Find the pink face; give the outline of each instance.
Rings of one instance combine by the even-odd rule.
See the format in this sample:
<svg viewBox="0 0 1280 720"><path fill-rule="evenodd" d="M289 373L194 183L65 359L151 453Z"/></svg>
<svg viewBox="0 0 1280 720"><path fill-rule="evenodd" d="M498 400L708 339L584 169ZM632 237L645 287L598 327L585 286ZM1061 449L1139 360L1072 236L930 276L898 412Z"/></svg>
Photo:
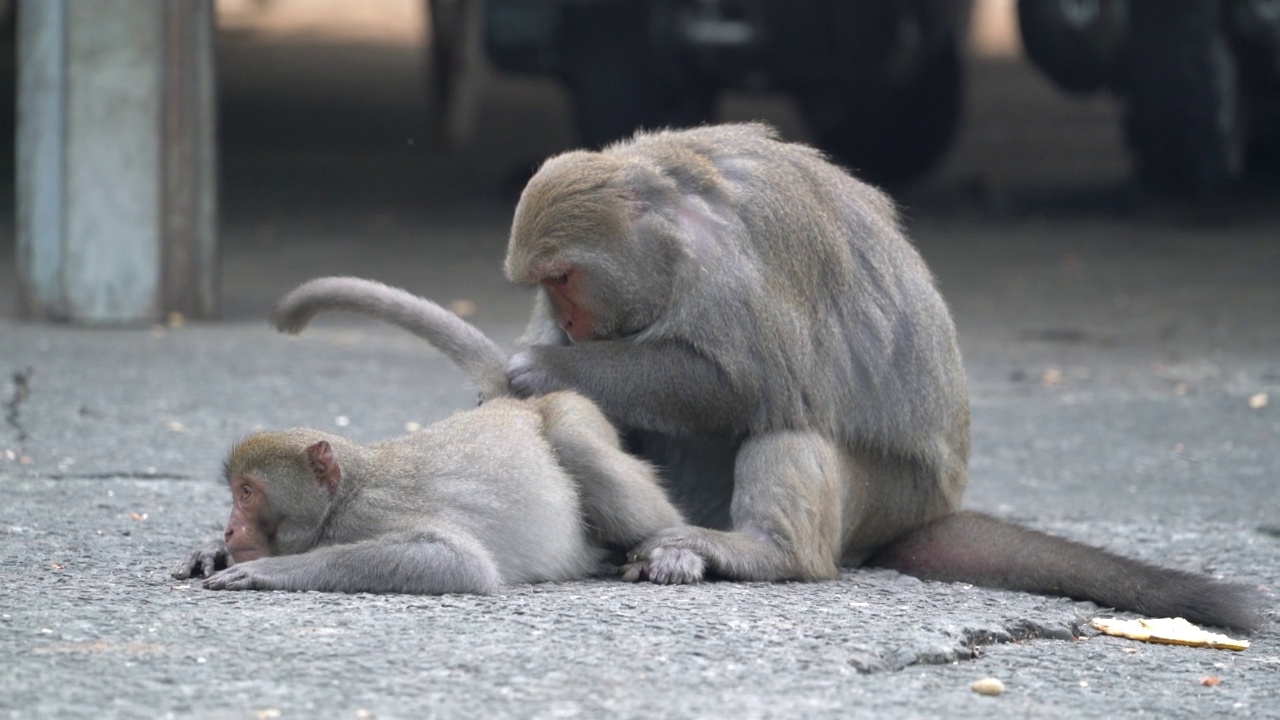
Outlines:
<svg viewBox="0 0 1280 720"><path fill-rule="evenodd" d="M270 556L269 528L264 516L269 515L270 507L261 482L249 475L235 475L230 482L233 499L233 507L224 534L224 540L228 553L236 564Z"/></svg>
<svg viewBox="0 0 1280 720"><path fill-rule="evenodd" d="M542 280L542 285L546 289L561 328L572 341L577 342L591 339L596 328L597 317L582 304L582 272L572 267L563 272Z"/></svg>

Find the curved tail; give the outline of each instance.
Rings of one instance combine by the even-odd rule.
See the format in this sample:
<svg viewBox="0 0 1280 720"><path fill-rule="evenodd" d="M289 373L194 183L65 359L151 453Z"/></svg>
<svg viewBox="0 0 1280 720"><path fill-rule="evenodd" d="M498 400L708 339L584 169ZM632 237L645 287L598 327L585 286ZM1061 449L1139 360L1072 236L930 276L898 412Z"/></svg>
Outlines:
<svg viewBox="0 0 1280 720"><path fill-rule="evenodd" d="M496 344L472 325L434 302L379 282L353 277L323 277L306 282L285 295L272 310L271 323L281 332L297 334L320 312L338 310L365 314L400 327L424 339L445 354L476 383L485 399L511 394L506 377L507 357Z"/></svg>
<svg viewBox="0 0 1280 720"><path fill-rule="evenodd" d="M1137 612L1152 617L1181 617L1189 621L1249 631L1255 630L1265 621L1259 592L1243 585L1214 580L1206 576L1157 566L1097 548L1032 530L976 512L959 512L937 520L893 542L868 563L928 580L940 580L1090 600L1100 605Z"/></svg>

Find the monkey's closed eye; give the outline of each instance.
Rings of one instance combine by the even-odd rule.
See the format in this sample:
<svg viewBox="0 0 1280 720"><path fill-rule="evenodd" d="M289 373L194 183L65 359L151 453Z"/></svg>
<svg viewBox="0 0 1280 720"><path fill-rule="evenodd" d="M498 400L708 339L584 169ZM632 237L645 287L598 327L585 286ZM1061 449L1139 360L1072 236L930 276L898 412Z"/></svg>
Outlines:
<svg viewBox="0 0 1280 720"><path fill-rule="evenodd" d="M557 285L564 285L568 283L569 277L569 272L565 272L551 277L546 280L547 283Z"/></svg>

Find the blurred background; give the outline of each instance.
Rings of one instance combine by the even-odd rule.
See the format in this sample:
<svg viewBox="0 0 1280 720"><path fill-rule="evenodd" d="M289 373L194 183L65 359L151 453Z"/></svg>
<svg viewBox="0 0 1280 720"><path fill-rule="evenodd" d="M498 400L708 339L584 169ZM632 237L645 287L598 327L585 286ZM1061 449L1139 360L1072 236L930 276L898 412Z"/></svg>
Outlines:
<svg viewBox="0 0 1280 720"><path fill-rule="evenodd" d="M448 364L408 334L359 318L337 317L294 342L276 337L263 320L278 296L315 275L349 274L375 278L447 304L508 348L527 320L530 294L505 282L500 269L515 200L532 169L549 154L627 134L638 124L762 119L886 186L900 204L909 234L937 277L957 323L974 409L973 506L1003 513L1211 518L1275 524L1280 368L1280 187L1270 169L1280 0L735 0L375 0L27 0L4 6L0 53L0 288L0 369L7 412L0 439L41 472L112 472L124 465L197 475L216 463L207 438L324 421L363 441L389 436L471 405L475 393ZM37 100L14 128L20 85ZM17 63L19 54L51 49L38 63ZM20 25L52 45L22 44ZM85 332L97 325L141 328L133 331ZM1113 492L1133 501L1098 503Z"/></svg>
<svg viewBox="0 0 1280 720"><path fill-rule="evenodd" d="M488 222L503 226L521 186L543 157L573 146L600 146L638 127L758 119L774 123L786 137L815 144L861 176L890 190L913 218L959 214L997 220L1032 217L1156 218L1176 224L1271 216L1279 198L1274 174L1280 91L1280 0L671 0L216 0L214 8L218 248L225 264L234 252L260 253L282 237L322 236L360 248L380 234L414 231L420 244ZM18 314L15 250L15 112L18 22L24 3L3 3L5 40L0 50L0 184L0 314ZM222 318L260 312L225 291L217 307ZM504 237L489 250L494 275ZM256 259L242 269L251 277L262 265Z"/></svg>

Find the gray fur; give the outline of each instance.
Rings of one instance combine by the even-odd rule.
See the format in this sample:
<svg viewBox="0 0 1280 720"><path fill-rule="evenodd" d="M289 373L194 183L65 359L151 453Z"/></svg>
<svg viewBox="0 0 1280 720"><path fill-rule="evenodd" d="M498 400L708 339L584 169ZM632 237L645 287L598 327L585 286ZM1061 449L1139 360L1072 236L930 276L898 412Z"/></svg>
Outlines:
<svg viewBox="0 0 1280 720"><path fill-rule="evenodd" d="M766 125L744 124L644 133L599 152L574 151L549 159L529 182L516 209L505 266L509 280L542 288L533 317L506 374L519 397L573 388L595 401L627 435L630 448L664 469L671 494L691 511L692 526L665 529L636 550L628 576L668 582L696 581L704 573L749 580L822 579L898 543L914 552L880 555L901 571L930 577L927 524L944 518L952 542L967 543L948 578L1092 599L1150 612L1193 609L1202 621L1252 628L1260 621L1253 594L1233 586L1137 563L1128 566L1161 590L1137 596L1116 586L1116 574L1103 569L1116 556L1054 537L1024 546L1025 529L958 511L967 481L969 414L967 387L951 315L922 259L903 233L891 199L801 145L783 142ZM1010 571L988 572L976 559ZM572 343L565 327L585 341Z"/></svg>
<svg viewBox="0 0 1280 720"><path fill-rule="evenodd" d="M431 593L490 592L504 584L580 578L597 570L604 550L627 550L665 528L680 526L685 521L665 495L651 466L623 451L615 428L593 403L577 393L562 392L524 400L512 398L505 376L506 358L496 346L473 326L428 300L376 282L354 278L321 278L301 285L278 302L272 320L282 332L299 332L318 312L350 309L385 320L423 337L464 368L491 401L415 433L367 446L316 430L303 429L253 435L238 443L225 463L228 482L241 475L253 476L268 487L266 517L240 518L234 508L227 533L250 533L259 524L277 525L270 536L252 546L257 559L235 564L224 540L196 546L173 573L175 578L204 577L207 588ZM341 472L333 494L314 478L307 449L321 440L328 444Z"/></svg>
<svg viewBox="0 0 1280 720"><path fill-rule="evenodd" d="M270 489L270 518L279 520L266 557L233 564L224 546L199 545L173 573L176 578L207 576L203 586L213 589L262 589L352 592L489 593L505 584L578 579L599 571L605 549L628 548L661 529L682 524L682 517L666 500L650 467L621 451L612 425L588 400L572 393L557 393L530 400L500 398L409 435L365 446L318 430L302 429L252 435L235 446L227 463L229 477L245 473L264 480ZM306 466L306 448L319 441L328 442L342 471L340 487L331 495L316 485Z"/></svg>

